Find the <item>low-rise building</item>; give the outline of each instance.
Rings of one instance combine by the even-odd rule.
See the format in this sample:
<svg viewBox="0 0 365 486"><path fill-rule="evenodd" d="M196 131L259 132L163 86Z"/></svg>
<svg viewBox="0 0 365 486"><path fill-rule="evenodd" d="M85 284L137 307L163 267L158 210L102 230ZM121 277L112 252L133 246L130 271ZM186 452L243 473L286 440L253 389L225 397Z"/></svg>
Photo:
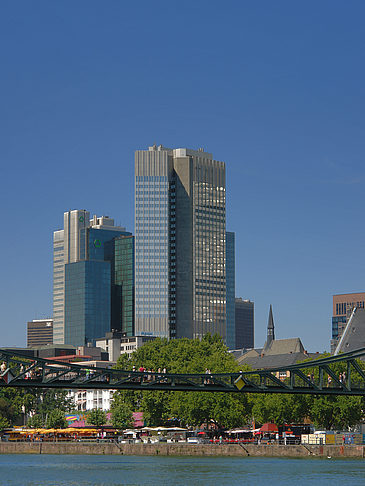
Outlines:
<svg viewBox="0 0 365 486"><path fill-rule="evenodd" d="M53 319L48 318L46 319L35 319L31 321L27 322L27 347L41 346L44 345L53 344Z"/></svg>
<svg viewBox="0 0 365 486"><path fill-rule="evenodd" d="M91 390L80 389L76 390L69 390L68 397L71 398L75 405L76 410L84 412L97 408L105 411L109 411L111 407L111 403L115 390L105 389L95 389ZM112 368L117 362L109 361L91 360L89 361L75 362L72 364L78 364L82 366L87 366L91 368Z"/></svg>
<svg viewBox="0 0 365 486"><path fill-rule="evenodd" d="M123 333L116 331L106 333L105 337L96 339L96 346L101 348L109 354L109 361L117 361L120 355L125 354L131 354L139 348L145 343L155 339L155 337L145 336L132 336L128 337Z"/></svg>

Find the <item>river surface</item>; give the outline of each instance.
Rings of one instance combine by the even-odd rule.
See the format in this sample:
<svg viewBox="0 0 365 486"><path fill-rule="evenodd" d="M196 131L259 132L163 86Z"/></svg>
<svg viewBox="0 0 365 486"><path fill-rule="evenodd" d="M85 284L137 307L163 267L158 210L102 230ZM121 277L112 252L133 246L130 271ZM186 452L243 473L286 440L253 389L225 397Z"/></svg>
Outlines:
<svg viewBox="0 0 365 486"><path fill-rule="evenodd" d="M365 484L365 461L358 459L293 459L269 458L185 457L125 456L55 455L12 455L0 455L0 486L106 486L129 485L240 485L271 486L275 485L292 486L324 485L337 486L360 485Z"/></svg>

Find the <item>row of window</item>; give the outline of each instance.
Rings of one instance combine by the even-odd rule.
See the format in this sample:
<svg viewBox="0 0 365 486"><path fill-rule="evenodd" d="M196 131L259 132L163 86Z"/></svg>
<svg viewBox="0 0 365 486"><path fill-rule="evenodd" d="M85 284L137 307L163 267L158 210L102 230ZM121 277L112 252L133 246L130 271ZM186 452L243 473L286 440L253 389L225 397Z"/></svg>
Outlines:
<svg viewBox="0 0 365 486"><path fill-rule="evenodd" d="M166 183L168 181L168 177L166 176L136 176L135 180L137 181L135 182L146 182L150 183L153 182L162 182Z"/></svg>
<svg viewBox="0 0 365 486"><path fill-rule="evenodd" d="M356 306L358 308L364 308L364 301L360 301L356 302L352 302L336 303L336 315L342 315L348 313L346 312Z"/></svg>

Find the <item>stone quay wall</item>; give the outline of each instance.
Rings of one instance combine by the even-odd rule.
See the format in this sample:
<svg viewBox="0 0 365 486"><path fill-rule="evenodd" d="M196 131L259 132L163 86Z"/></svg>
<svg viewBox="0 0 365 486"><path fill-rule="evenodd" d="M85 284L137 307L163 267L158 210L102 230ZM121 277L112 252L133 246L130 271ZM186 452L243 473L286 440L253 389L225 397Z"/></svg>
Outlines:
<svg viewBox="0 0 365 486"><path fill-rule="evenodd" d="M0 454L51 454L112 455L189 456L203 456L274 457L343 457L364 458L364 452L365 446L359 445L272 445L206 444L163 443L155 444L127 444L105 443L51 442L0 442Z"/></svg>

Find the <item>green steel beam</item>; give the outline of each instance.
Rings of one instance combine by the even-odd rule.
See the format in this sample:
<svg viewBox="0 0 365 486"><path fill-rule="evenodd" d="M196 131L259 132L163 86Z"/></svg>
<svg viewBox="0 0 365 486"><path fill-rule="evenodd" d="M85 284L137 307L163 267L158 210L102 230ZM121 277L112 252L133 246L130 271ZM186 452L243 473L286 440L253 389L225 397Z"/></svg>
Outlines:
<svg viewBox="0 0 365 486"><path fill-rule="evenodd" d="M64 388L69 389L104 389L186 391L260 393L280 393L326 395L352 395L365 396L365 372L356 360L361 357L365 357L365 348L352 352L297 364L287 367L279 367L274 369L258 370L240 373L184 374L137 372L96 368L90 373L90 366L63 363L55 360L47 360L40 358L34 358L11 351L0 350L0 358L6 365L6 369L0 376L0 387ZM342 363L346 370L346 379L341 381L330 365ZM364 382L360 385L353 383L353 371L357 372ZM325 386L325 373L332 378L331 386ZM285 372L289 379L280 380L280 372ZM314 374L317 378L309 378L308 373ZM296 379L301 380L300 385ZM240 383L239 387L235 383Z"/></svg>

